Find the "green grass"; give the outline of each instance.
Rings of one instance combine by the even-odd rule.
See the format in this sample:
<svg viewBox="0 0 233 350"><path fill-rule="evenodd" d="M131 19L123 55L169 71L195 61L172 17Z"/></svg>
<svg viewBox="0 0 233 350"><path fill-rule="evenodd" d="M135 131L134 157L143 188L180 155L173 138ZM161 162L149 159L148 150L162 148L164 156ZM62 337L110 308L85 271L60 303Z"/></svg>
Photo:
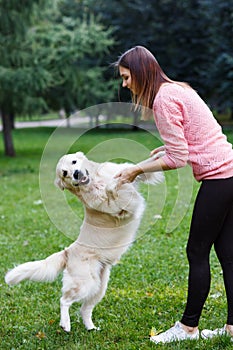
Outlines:
<svg viewBox="0 0 233 350"><path fill-rule="evenodd" d="M61 277L54 283L45 283L25 282L11 288L4 283L4 273L16 264L31 260L41 259L69 245L72 241L54 226L40 200L39 172L42 153L53 129L39 128L14 131L14 139L18 157L12 159L3 157L2 143L0 146L1 159L0 174L1 183L0 190L1 199L0 208L0 235L1 249L0 266L1 276L0 313L1 325L0 329L1 349L23 349L27 350L42 349L56 350L93 349L145 350L150 349L192 349L219 350L233 348L228 338L219 338L209 341L202 340L191 342L174 343L169 345L155 345L149 342L149 334L152 326L159 330L165 330L181 317L185 304L188 267L185 250L194 197L198 187L197 183L190 181L190 172L185 168L181 175L182 181L178 183L177 171L166 173L166 195L163 187L158 186L158 195L163 192L165 204L161 213L162 219L156 220L146 211L146 228L122 259L112 270L110 282L105 298L95 308L93 318L95 322L102 330L98 332L87 332L78 315L79 304L74 304L70 310L72 326L71 334L64 333L59 327L59 300L61 293ZM109 154L119 160L121 153L125 159L129 151L130 160L142 156L144 151L152 149L159 145L159 140L147 132L134 132L119 130L100 130L81 136L79 131L73 129L60 132L54 139L53 148L47 148L46 165L55 163L60 152L66 153L69 143L71 151L78 149L100 158ZM223 326L226 316L226 303L220 267L213 252L211 256L212 268L212 282L211 291L202 314L200 328ZM174 223L172 233L166 228L177 198L180 185L183 189L179 202L176 207L184 216L182 222ZM134 153L135 148L126 150L125 144L117 143L117 137L127 140L129 146L144 145L141 154ZM78 203L70 198L73 210L81 211ZM150 212L159 200L155 193L154 203L150 198ZM190 201L184 190L186 183L192 196ZM57 191L51 180L51 192ZM147 196L147 188L142 188L143 193ZM229 140L233 141L233 134L229 133Z"/></svg>

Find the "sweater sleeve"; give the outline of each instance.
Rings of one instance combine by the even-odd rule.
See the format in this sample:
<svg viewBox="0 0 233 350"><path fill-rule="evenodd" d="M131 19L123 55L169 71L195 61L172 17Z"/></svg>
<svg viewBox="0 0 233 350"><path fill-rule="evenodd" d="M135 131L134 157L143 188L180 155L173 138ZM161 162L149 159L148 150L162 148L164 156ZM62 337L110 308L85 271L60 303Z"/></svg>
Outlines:
<svg viewBox="0 0 233 350"><path fill-rule="evenodd" d="M165 154L162 158L169 168L174 169L178 168L183 167L187 164L189 156L188 147L187 141L184 134L183 119L183 107L181 102L176 98L163 94L163 96L159 96L158 99L156 98L153 106L155 121L157 127L161 137L163 139L165 146Z"/></svg>

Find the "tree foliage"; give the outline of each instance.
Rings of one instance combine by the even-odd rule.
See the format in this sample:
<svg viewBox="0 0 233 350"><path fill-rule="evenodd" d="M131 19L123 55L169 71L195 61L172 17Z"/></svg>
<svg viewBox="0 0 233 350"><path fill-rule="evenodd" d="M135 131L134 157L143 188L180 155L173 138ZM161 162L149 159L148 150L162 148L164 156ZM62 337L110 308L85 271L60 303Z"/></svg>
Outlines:
<svg viewBox="0 0 233 350"><path fill-rule="evenodd" d="M74 19L63 15L56 6L57 2L49 2L50 7L42 8L43 1L25 1L19 2L11 0L7 2L0 1L0 11L2 18L0 26L0 108L3 122L5 149L7 155L14 156L14 149L11 134L11 128L12 120L16 114L29 113L50 108L57 109L63 107L68 112L75 108L81 108L97 101L101 102L107 98L112 91L102 78L104 69L99 66L98 61L107 51L112 42L110 29L104 30L103 25L98 24L93 17L86 20ZM42 16L36 16L39 12Z"/></svg>
<svg viewBox="0 0 233 350"><path fill-rule="evenodd" d="M80 1L66 0L66 11L81 17L91 14L99 15L103 24L107 27L112 24L114 31L114 38L116 44L111 52L111 61L116 60L116 56L135 45L143 45L152 51L168 75L174 79L188 81L206 100L212 107L223 110L227 108L233 109L232 91L233 87L232 69L233 55L233 0L137 0L133 1L121 0L113 0L109 2L102 0L84 0Z"/></svg>
<svg viewBox="0 0 233 350"><path fill-rule="evenodd" d="M83 108L89 105L102 102L111 96L111 90L108 83L104 83L103 76L104 68L100 66L100 60L108 51L109 47L112 43L110 36L110 30L104 30L103 26L98 24L92 17L88 20L73 19L65 16L56 22L46 22L32 29L30 33L29 40L32 44L33 50L33 56L37 58L37 63L38 69L44 69L47 73L48 81L47 88L40 89L41 95L48 107L57 110L63 107L68 113L77 108Z"/></svg>
<svg viewBox="0 0 233 350"><path fill-rule="evenodd" d="M212 7L212 17L213 21L212 30L212 34L215 39L214 47L215 49L210 70L211 72L209 82L213 93L211 95L211 105L220 111L230 110L233 118L233 98L232 100L233 92L233 0L224 1L214 0L209 2Z"/></svg>
<svg viewBox="0 0 233 350"><path fill-rule="evenodd" d="M30 95L32 75L37 79L33 71L28 63L28 47L25 43L28 28L33 22L35 20L38 7L43 5L44 0L21 0L23 1L11 0L7 1L1 0L0 3L0 110L2 118L4 133L4 141L6 153L7 155L14 156L15 152L11 135L11 122L15 114L23 110L24 102L24 96Z"/></svg>

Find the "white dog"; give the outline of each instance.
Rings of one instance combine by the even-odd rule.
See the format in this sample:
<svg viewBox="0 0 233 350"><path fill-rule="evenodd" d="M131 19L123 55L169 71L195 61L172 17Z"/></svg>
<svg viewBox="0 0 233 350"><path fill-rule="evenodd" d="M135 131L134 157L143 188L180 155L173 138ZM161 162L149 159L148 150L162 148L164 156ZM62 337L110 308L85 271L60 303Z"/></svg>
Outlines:
<svg viewBox="0 0 233 350"><path fill-rule="evenodd" d="M81 302L81 315L87 330L96 329L92 321L92 312L95 305L102 299L105 294L109 278L111 266L117 262L133 241L144 210L144 199L137 190L136 182L139 180L150 183L163 182L163 174L158 172L138 176L137 181L131 184L125 184L118 188L114 176L124 168L131 166L130 164L98 163L88 160L81 151L63 156L57 164L55 184L63 190L67 189L75 195L84 204L85 216L77 240L67 248L46 258L45 260L28 262L18 266L8 272L5 277L6 284L16 284L26 279L37 281L53 281L60 272L64 270L62 296L60 300L61 310L60 326L67 332L71 331L69 309L73 302Z"/></svg>

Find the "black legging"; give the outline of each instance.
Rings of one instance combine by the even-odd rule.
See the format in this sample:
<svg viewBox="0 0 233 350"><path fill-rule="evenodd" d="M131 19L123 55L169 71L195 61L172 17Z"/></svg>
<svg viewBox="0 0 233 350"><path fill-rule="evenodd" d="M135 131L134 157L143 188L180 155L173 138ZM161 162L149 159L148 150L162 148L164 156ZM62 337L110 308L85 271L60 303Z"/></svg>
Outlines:
<svg viewBox="0 0 233 350"><path fill-rule="evenodd" d="M209 257L211 248L214 245L215 250L222 267L228 305L228 311L227 324L233 325L233 177L226 179L203 180L196 199L191 225L189 238L187 246L187 254L189 262L189 274L188 295L186 307L181 322L186 325L192 327L198 326L199 319L205 302L209 293L211 276L210 271Z"/></svg>

